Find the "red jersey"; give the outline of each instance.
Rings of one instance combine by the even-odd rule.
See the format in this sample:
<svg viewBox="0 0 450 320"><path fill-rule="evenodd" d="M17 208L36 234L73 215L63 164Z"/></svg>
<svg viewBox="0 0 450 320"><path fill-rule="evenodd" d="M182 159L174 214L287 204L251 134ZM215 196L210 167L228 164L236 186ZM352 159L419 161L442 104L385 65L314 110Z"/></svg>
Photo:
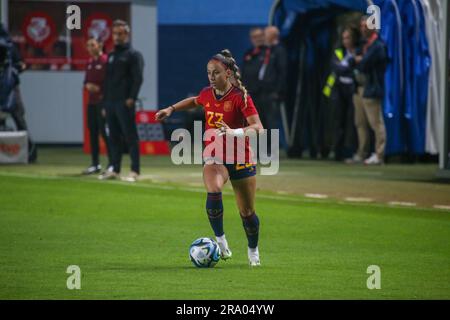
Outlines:
<svg viewBox="0 0 450 320"><path fill-rule="evenodd" d="M233 86L225 95L219 98L216 97L213 87L207 87L202 90L196 99L196 104L204 107L205 117L205 129L216 129L221 126L215 123L222 121L226 123L231 129L236 129L248 126L246 119L247 117L259 114L251 97L247 95L247 104L245 104L242 91L236 87ZM222 160L223 163L228 162L237 163L237 154L238 148L236 138L235 141L235 154L230 154L226 153L226 137L222 136L223 153L216 151L211 154L203 153L204 158L209 158L213 157ZM245 162L251 162L251 151L248 138L245 138ZM212 141L206 140L205 145L208 146ZM215 141L214 138L210 139Z"/></svg>
<svg viewBox="0 0 450 320"><path fill-rule="evenodd" d="M102 88L103 90L103 82L105 77L106 71L106 65L108 56L106 54L102 54L96 59L91 58L88 63L86 69L84 84L89 83L97 84L100 88L100 92L94 93L89 93L89 104L95 104L100 103L103 97Z"/></svg>

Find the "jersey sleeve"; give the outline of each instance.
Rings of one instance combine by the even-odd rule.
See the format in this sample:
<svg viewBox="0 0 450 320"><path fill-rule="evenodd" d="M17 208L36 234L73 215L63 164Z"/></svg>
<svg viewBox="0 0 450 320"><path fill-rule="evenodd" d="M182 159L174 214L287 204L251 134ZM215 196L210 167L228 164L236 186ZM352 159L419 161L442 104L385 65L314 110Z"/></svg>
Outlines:
<svg viewBox="0 0 450 320"><path fill-rule="evenodd" d="M208 88L203 88L205 89L202 89L195 100L195 104L199 106L204 106L207 102L207 95L206 95Z"/></svg>
<svg viewBox="0 0 450 320"><path fill-rule="evenodd" d="M258 115L258 112L250 95L248 95L247 98L247 105L244 103L243 98L240 105L241 111L245 118L255 115Z"/></svg>

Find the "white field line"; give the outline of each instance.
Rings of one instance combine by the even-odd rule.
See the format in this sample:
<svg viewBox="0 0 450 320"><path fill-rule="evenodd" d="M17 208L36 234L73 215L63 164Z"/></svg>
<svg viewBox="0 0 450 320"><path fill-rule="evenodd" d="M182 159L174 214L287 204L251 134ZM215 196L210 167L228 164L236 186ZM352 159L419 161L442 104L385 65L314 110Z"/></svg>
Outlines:
<svg viewBox="0 0 450 320"><path fill-rule="evenodd" d="M140 179L151 180L153 182L157 182L164 181L163 177L156 175L152 174L149 174L145 175L140 175Z"/></svg>
<svg viewBox="0 0 450 320"><path fill-rule="evenodd" d="M306 196L304 197L315 199L328 199L329 197L328 195L324 194L308 193L307 193L303 195Z"/></svg>
<svg viewBox="0 0 450 320"><path fill-rule="evenodd" d="M369 203L375 201L371 198L359 197L347 197L343 199L346 201L349 202L366 203Z"/></svg>
<svg viewBox="0 0 450 320"><path fill-rule="evenodd" d="M153 184L133 183L116 180L103 181L96 179L88 179L78 179L75 181L99 184L104 184L106 183L130 187L134 187L151 189L166 190L181 191L197 193L203 193L206 191L202 188L198 188L190 187L191 188L167 185ZM297 198L293 195L289 196L273 195L257 194L257 198L264 199L281 201L285 201L305 203L324 203L324 198L318 200L311 198L306 199L304 198ZM0 176L7 176L14 177L35 179L54 180L73 179L73 177L67 176L59 176L43 175L27 173L1 172L0 170ZM375 203L373 199L369 198L348 197L341 201L336 198L337 204L350 205L348 204L357 205L362 205L370 203L371 206L382 207L386 207L386 204L380 203ZM442 205L434 205L433 208L411 206L409 209L414 210L420 210L420 211L437 209L440 210L450 210L450 206ZM224 195L231 196L235 194L231 191L223 191L222 194Z"/></svg>
<svg viewBox="0 0 450 320"><path fill-rule="evenodd" d="M187 174L187 176L192 177L199 177L199 178L203 177L203 173L201 172L197 173L191 173Z"/></svg>
<svg viewBox="0 0 450 320"><path fill-rule="evenodd" d="M201 187L204 185L201 183L188 183L189 186L196 187Z"/></svg>
<svg viewBox="0 0 450 320"><path fill-rule="evenodd" d="M448 205L434 205L433 208L441 210L446 210L450 211L450 206Z"/></svg>
<svg viewBox="0 0 450 320"><path fill-rule="evenodd" d="M417 203L411 202L395 201L391 201L387 203L390 205L395 206L414 207L417 206Z"/></svg>

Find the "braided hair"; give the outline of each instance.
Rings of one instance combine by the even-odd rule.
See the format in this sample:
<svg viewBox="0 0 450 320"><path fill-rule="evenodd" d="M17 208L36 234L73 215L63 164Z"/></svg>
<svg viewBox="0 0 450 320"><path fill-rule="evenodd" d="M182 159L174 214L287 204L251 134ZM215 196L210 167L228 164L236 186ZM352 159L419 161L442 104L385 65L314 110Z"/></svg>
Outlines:
<svg viewBox="0 0 450 320"><path fill-rule="evenodd" d="M233 79L234 79L236 83L238 88L243 92L243 97L245 105L244 109L245 108L247 108L247 104L248 92L242 81L242 77L238 66L230 51L231 50L225 49L220 52L220 53L215 55L212 59L220 62L223 64L233 72Z"/></svg>

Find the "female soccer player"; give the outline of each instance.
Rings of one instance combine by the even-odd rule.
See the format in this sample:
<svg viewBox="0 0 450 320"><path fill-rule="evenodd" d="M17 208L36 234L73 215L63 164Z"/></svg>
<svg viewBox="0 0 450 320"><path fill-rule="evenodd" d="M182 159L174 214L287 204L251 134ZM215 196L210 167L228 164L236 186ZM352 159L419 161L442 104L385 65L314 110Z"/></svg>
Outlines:
<svg viewBox="0 0 450 320"><path fill-rule="evenodd" d="M263 129L258 113L250 96L242 83L239 69L229 50L224 50L211 58L207 65L207 72L210 86L203 89L197 97L188 98L159 111L156 115L156 119L160 121L168 117L175 111L185 110L203 106L205 113L206 129L215 129L219 137L226 143L225 135L237 137L245 137L246 133L258 132ZM226 239L223 226L223 213L222 188L230 178L235 195L238 207L248 241L248 258L251 266L260 266L260 261L258 248L259 226L259 220L255 212L254 204L256 189L256 166L250 160L246 163L238 163L233 153L234 164L225 164L230 156L217 152L213 154L204 154L203 180L207 191L206 210L211 225L222 253L222 259L231 258L232 254ZM251 151L248 142L245 142L245 153L247 159Z"/></svg>

